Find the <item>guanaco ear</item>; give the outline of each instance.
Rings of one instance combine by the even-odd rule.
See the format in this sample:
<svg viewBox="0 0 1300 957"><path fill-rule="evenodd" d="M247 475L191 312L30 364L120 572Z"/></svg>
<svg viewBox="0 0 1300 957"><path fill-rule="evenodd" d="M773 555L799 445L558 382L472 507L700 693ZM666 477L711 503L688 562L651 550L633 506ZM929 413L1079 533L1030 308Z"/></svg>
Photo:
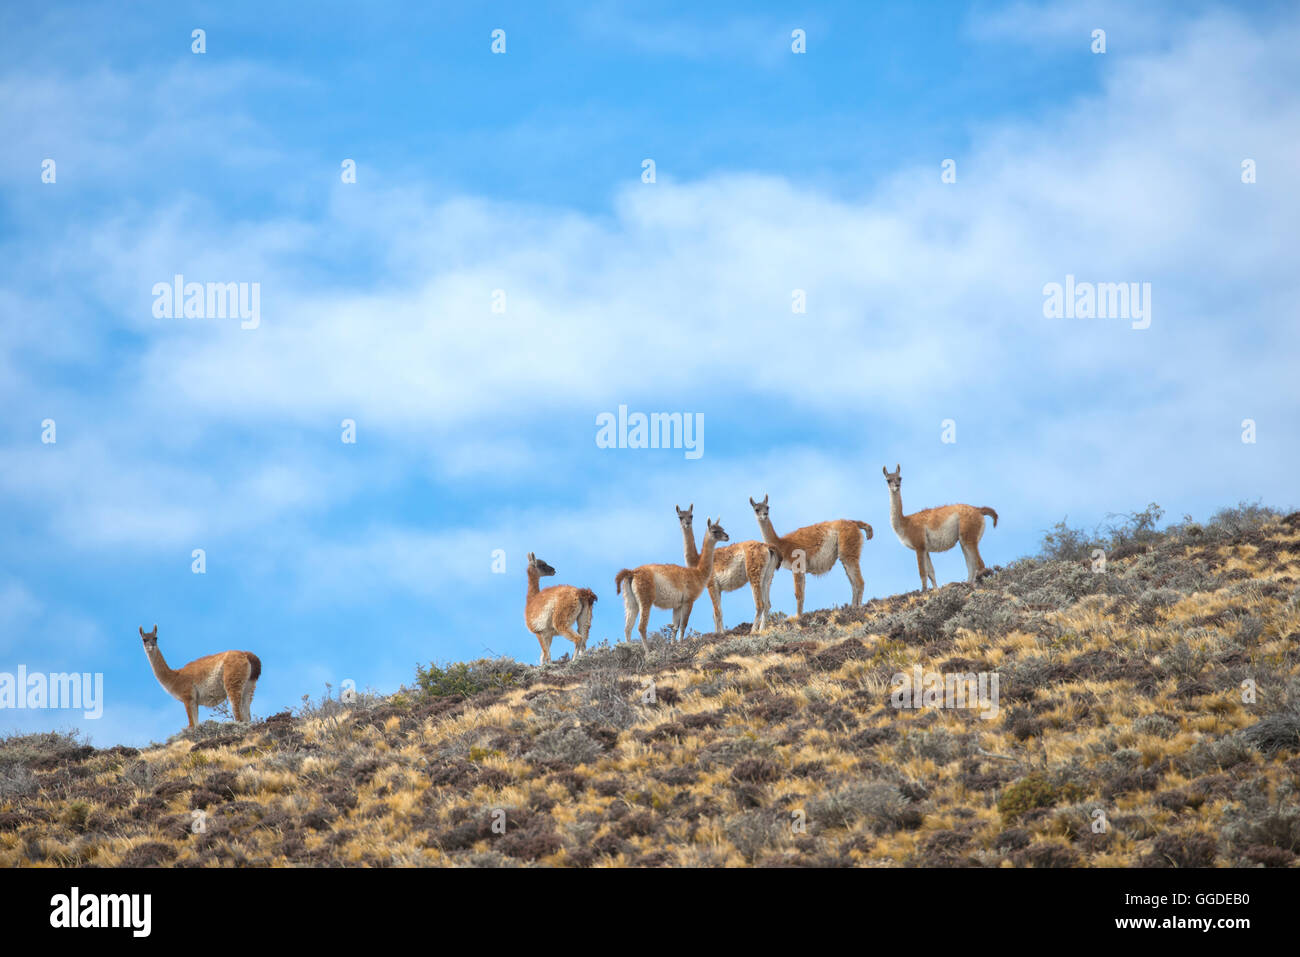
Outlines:
<svg viewBox="0 0 1300 957"><path fill-rule="evenodd" d="M762 503L763 505L767 505L768 503L768 496L766 493L764 499Z"/></svg>
<svg viewBox="0 0 1300 957"><path fill-rule="evenodd" d="M143 638L145 637L145 633L142 626L139 626L139 632L141 637Z"/></svg>
<svg viewBox="0 0 1300 957"><path fill-rule="evenodd" d="M882 475L884 475L887 479L889 476L889 474L887 470L887 467L883 466L882 467Z"/></svg>
<svg viewBox="0 0 1300 957"><path fill-rule="evenodd" d="M895 472L897 474L901 474L901 469L900 465L896 463L896 467Z"/></svg>
<svg viewBox="0 0 1300 957"><path fill-rule="evenodd" d="M755 501L752 496L750 498L749 496L749 501L752 507L756 507L757 503Z"/></svg>

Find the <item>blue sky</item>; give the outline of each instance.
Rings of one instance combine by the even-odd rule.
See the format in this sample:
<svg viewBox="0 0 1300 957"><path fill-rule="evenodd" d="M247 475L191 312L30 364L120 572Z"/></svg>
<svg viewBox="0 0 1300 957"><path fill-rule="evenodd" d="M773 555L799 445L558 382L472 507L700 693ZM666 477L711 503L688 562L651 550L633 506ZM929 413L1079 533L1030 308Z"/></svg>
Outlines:
<svg viewBox="0 0 1300 957"><path fill-rule="evenodd" d="M1292 5L1130 4L665 4L317 5L310 16L256 5L136 4L126 11L58 2L0 18L0 670L104 672L106 713L97 722L59 711L0 711L0 732L81 726L98 745L163 739L185 719L151 676L135 629L155 623L172 666L227 647L257 651L265 665L253 712L265 716L346 681L385 692L410 679L416 663L505 654L534 663L538 643L523 626L524 555L531 550L599 596L591 639L622 638L619 568L681 558L674 503L720 518L734 541L758 535L747 497L769 494L778 530L842 516L874 525L862 562L869 597L915 588L915 560L891 535L881 465L902 462L907 510L953 501L996 507L1002 519L981 544L990 565L1034 551L1044 529L1064 515L1084 527L1156 500L1174 517L1248 500L1294 502L1300 145L1300 17ZM190 281L260 284L260 321L154 318L152 287L180 272ZM597 448L596 415L628 409L704 415L704 452ZM1080 281L1151 283L1152 322L1043 318L1044 284ZM810 608L847 601L849 585L839 569L809 584ZM753 617L747 591L725 598L727 625ZM934 559L941 583L964 574L956 551ZM791 578L779 573L772 594L777 610L793 610ZM206 549L207 573L191 573L192 549ZM192 29L206 30L206 53L191 53ZM790 52L793 29L806 31L807 53ZM506 30L506 53L491 53L492 30ZM1106 30L1106 53L1091 53L1092 30ZM807 312L791 312L792 290L806 290ZM346 418L357 421L357 443L339 440ZM943 160L956 161L956 183L940 182ZM43 420L55 420L57 442L41 443ZM341 182L343 160L356 161L357 182ZM492 573L493 550L506 551L506 574ZM941 442L943 420L956 421L956 443ZM1256 421L1257 442L1241 442L1245 418ZM707 597L692 624L709 626Z"/></svg>

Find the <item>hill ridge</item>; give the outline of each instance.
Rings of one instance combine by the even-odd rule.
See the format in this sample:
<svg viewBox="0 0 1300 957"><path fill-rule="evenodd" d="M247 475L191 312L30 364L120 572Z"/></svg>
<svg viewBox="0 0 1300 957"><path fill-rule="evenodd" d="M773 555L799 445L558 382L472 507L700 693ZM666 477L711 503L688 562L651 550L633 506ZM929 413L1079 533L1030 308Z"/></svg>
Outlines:
<svg viewBox="0 0 1300 957"><path fill-rule="evenodd" d="M540 669L499 658L422 669L413 685L391 695L324 700L250 724L207 722L151 748L90 748L64 735L28 735L0 741L0 865L559 865L1294 866L1300 842L1300 811L1289 798L1300 779L1300 512L1225 531L1189 524L1112 548L1100 573L1088 560L1021 559L980 582L873 599L862 607L809 611L798 624L780 615L758 636L744 623L722 635L593 646L585 657ZM919 666L927 675L997 675L997 710L896 707L897 676Z"/></svg>

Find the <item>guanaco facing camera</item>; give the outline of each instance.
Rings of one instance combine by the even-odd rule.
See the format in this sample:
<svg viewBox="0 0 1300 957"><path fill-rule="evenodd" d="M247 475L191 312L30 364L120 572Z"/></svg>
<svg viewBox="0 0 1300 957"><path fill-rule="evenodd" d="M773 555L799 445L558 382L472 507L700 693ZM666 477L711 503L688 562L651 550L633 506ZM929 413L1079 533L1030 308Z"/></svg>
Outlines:
<svg viewBox="0 0 1300 957"><path fill-rule="evenodd" d="M168 666L157 645L157 624L148 634L139 628L145 651L157 679L164 689L185 706L190 729L196 726L199 706L216 707L225 699L229 700L236 721L249 721L251 703L261 671L261 660L252 652L231 650L201 657L174 671Z"/></svg>
<svg viewBox="0 0 1300 957"><path fill-rule="evenodd" d="M986 567L979 553L978 544L985 530L984 516L990 516L995 528L999 517L993 508L954 504L922 510L909 515L903 515L901 500L901 467L897 464L893 473L881 466L889 490L891 525L901 543L916 552L922 592L926 591L927 577L934 588L938 588L930 553L949 550L959 542L966 562L969 583L974 583Z"/></svg>

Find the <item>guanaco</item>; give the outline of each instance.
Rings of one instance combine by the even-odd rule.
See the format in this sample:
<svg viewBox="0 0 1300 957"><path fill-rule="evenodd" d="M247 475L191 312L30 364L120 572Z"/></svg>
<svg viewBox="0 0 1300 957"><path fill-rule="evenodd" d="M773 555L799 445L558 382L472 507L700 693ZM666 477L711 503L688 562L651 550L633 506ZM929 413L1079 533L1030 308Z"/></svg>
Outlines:
<svg viewBox="0 0 1300 957"><path fill-rule="evenodd" d="M984 516L990 516L997 527L998 515L993 508L954 504L927 509L908 515L903 514L901 499L901 467L897 464L893 473L881 466L889 490L891 526L902 544L916 552L922 592L927 591L927 577L934 588L938 588L930 553L949 550L959 542L966 562L969 583L973 583L987 570L977 548L985 529Z"/></svg>
<svg viewBox="0 0 1300 957"><path fill-rule="evenodd" d="M749 499L766 543L778 549L783 564L792 569L798 616L802 616L806 574L820 575L830 571L838 560L843 567L850 582L852 593L851 603L854 607L862 603L864 582L859 563L864 532L869 541L873 536L872 526L858 520L833 520L800 528L784 536L776 534L769 515L768 495L760 502Z"/></svg>
<svg viewBox="0 0 1300 957"><path fill-rule="evenodd" d="M528 556L527 578L528 582L525 615L526 625L536 636L541 647L541 665L548 665L551 661L550 647L553 637L558 633L574 643L574 659L583 653L588 638L596 595L592 590L568 585L556 585L540 590L540 578L555 575L555 569L530 552Z"/></svg>
<svg viewBox="0 0 1300 957"><path fill-rule="evenodd" d="M702 550L695 564L688 567L669 564L647 564L631 570L624 568L615 577L616 591L623 593L625 608L625 640L630 641L631 630L640 612L639 633L642 641L646 641L648 620L652 606L673 610L673 629L678 639L684 637L693 605L712 575L716 545L730 540L721 525L706 518L707 529Z"/></svg>
<svg viewBox="0 0 1300 957"><path fill-rule="evenodd" d="M249 721L251 703L261 671L261 662L257 655L247 651L231 650L201 657L176 670L169 669L157 645L157 624L148 634L139 627L144 649L156 678L165 690L185 706L190 729L196 726L199 706L215 707L228 698L235 721Z"/></svg>
<svg viewBox="0 0 1300 957"><path fill-rule="evenodd" d="M720 602L722 593L737 590L748 582L752 589L756 611L752 632L763 631L770 609L770 587L772 579L781 562L779 550L762 542L749 540L716 549L713 562L713 573L706 585L713 607L715 632L721 634L724 629ZM685 511L674 505L683 533L685 565L689 567L697 564L699 557L693 532L693 502Z"/></svg>

